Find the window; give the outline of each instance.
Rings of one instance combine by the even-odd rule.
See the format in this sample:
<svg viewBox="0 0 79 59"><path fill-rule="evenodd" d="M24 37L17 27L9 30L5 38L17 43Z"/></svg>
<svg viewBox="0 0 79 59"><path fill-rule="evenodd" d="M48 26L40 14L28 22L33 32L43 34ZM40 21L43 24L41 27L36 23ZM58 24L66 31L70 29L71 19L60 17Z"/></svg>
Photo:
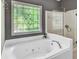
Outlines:
<svg viewBox="0 0 79 59"><path fill-rule="evenodd" d="M12 1L12 10L11 8L12 16L12 21L11 19L12 27L12 35L19 34L24 34L35 33L42 32L42 28L41 30L42 26L41 26L42 12L42 6L32 4L20 2L14 1Z"/></svg>

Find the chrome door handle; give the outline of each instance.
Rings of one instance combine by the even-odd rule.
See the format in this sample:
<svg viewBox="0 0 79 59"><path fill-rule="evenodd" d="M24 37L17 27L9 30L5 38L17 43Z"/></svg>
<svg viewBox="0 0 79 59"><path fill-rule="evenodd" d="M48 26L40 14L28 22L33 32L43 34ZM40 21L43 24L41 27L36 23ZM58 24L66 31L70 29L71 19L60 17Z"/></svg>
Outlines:
<svg viewBox="0 0 79 59"><path fill-rule="evenodd" d="M71 27L70 29L69 25L65 25L65 27L69 33L71 31Z"/></svg>

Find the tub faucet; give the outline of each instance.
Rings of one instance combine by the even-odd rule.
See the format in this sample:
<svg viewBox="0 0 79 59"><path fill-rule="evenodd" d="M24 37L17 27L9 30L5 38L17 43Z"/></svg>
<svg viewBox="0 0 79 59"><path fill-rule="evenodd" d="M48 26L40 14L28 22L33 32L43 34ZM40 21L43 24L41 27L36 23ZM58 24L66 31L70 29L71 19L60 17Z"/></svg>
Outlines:
<svg viewBox="0 0 79 59"><path fill-rule="evenodd" d="M62 48L61 44L57 41L53 40L52 41L52 42L56 42L59 46L59 48Z"/></svg>
<svg viewBox="0 0 79 59"><path fill-rule="evenodd" d="M44 39L48 38L47 34L45 32L43 38L46 38Z"/></svg>

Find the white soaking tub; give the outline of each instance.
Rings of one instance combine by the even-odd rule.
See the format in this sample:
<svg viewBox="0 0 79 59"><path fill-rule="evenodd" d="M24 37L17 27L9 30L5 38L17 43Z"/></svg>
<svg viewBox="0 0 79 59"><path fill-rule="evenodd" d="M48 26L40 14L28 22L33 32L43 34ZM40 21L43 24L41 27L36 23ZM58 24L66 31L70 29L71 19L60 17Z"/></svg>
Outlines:
<svg viewBox="0 0 79 59"><path fill-rule="evenodd" d="M43 38L43 35L36 36L30 37L20 38L16 39L6 40L2 53L2 59L72 59L72 39L66 38L65 37L53 34L47 34L48 36L48 38L46 39ZM55 41L59 42L59 44L55 43L57 42L52 42ZM60 43L61 47L59 45Z"/></svg>

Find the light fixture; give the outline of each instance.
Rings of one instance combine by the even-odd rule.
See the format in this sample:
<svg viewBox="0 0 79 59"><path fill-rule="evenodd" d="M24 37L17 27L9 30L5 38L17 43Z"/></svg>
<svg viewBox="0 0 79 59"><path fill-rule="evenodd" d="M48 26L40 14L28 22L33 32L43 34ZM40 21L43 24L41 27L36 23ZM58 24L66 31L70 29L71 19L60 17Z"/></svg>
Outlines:
<svg viewBox="0 0 79 59"><path fill-rule="evenodd" d="M55 1L60 2L62 0L57 0Z"/></svg>

